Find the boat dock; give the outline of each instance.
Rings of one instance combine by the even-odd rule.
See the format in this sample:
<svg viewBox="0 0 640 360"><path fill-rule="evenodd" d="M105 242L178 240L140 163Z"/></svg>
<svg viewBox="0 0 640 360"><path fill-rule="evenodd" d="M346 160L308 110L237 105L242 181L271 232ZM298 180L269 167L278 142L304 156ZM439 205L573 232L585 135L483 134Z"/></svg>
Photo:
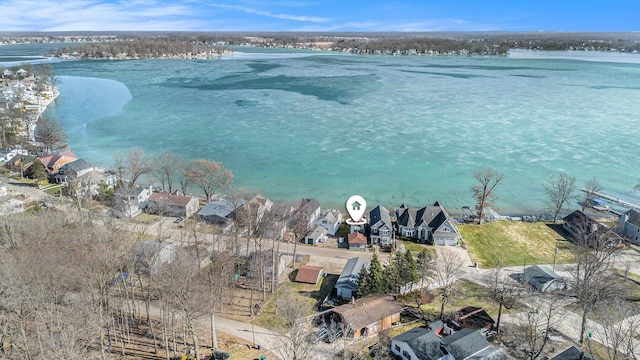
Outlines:
<svg viewBox="0 0 640 360"><path fill-rule="evenodd" d="M640 205L638 205L622 200L619 198L611 196L598 192L588 190L583 188L582 191L590 195L603 199L607 200L614 203L618 204L623 207L640 211ZM619 215L621 215L617 212L612 210L608 210L615 213Z"/></svg>

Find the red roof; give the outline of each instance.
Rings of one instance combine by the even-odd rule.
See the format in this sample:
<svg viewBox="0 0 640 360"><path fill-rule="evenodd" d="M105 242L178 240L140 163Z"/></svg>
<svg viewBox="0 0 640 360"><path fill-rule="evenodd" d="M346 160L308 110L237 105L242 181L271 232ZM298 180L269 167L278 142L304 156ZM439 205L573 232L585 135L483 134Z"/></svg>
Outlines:
<svg viewBox="0 0 640 360"><path fill-rule="evenodd" d="M313 284L317 284L318 280L323 271L323 267L316 266L304 265L299 268L297 275L295 279L296 282L300 282Z"/></svg>
<svg viewBox="0 0 640 360"><path fill-rule="evenodd" d="M366 245L367 244L367 240L364 234L363 234L359 232L353 232L348 235L348 244L362 244Z"/></svg>

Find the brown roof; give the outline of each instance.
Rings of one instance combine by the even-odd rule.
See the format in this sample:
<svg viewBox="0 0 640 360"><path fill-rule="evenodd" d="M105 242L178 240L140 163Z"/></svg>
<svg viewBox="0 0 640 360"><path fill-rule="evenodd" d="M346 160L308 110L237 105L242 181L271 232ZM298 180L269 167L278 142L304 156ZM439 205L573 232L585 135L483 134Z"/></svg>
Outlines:
<svg viewBox="0 0 640 360"><path fill-rule="evenodd" d="M367 245L367 240L363 233L358 232L353 232L348 235L348 244L362 244Z"/></svg>
<svg viewBox="0 0 640 360"><path fill-rule="evenodd" d="M336 307L333 312L339 314L343 322L352 329L360 329L384 319L400 313L403 309L395 300L392 295L371 295L356 300L352 303L350 303Z"/></svg>
<svg viewBox="0 0 640 360"><path fill-rule="evenodd" d="M186 206L193 199L191 197L164 192L155 193L151 194L148 200L154 202L161 202L169 205L182 206Z"/></svg>
<svg viewBox="0 0 640 360"><path fill-rule="evenodd" d="M319 278L323 271L323 267L316 266L304 265L299 268L295 281L304 283L317 284Z"/></svg>

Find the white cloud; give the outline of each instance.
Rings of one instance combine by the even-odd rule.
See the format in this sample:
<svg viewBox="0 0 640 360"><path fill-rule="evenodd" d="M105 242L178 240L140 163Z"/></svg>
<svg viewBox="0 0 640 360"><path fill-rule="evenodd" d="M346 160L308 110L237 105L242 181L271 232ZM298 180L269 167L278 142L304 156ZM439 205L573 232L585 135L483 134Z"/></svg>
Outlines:
<svg viewBox="0 0 640 360"><path fill-rule="evenodd" d="M309 16L301 15L277 14L268 11L260 10L248 7L243 6L220 4L209 4L210 6L220 8L242 11L243 12L267 17L280 19L285 20L291 20L303 22L326 23L332 20L328 18Z"/></svg>

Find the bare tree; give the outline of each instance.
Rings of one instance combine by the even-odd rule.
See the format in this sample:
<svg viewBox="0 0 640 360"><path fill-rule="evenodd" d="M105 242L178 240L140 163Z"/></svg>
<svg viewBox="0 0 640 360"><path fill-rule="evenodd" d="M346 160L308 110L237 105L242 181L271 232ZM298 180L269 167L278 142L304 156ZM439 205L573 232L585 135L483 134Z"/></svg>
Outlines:
<svg viewBox="0 0 640 360"><path fill-rule="evenodd" d="M166 151L153 159L153 172L162 185L163 190L172 193L174 189L173 185L176 177L184 171L184 159L179 155L175 155L167 151Z"/></svg>
<svg viewBox="0 0 640 360"><path fill-rule="evenodd" d="M67 135L58 121L53 119L42 117L36 125L35 132L35 140L43 144L45 153L50 153L56 150L63 149L67 147L66 141Z"/></svg>
<svg viewBox="0 0 640 360"><path fill-rule="evenodd" d="M495 197L494 191L496 186L503 180L504 174L491 168L483 168L475 171L473 176L479 184L473 185L471 188L473 195L477 202L476 207L478 214L478 221L480 225L483 220L483 216L484 208L492 205L492 202Z"/></svg>
<svg viewBox="0 0 640 360"><path fill-rule="evenodd" d="M487 289L489 297L499 305L498 314L496 324L496 332L500 331L499 330L503 306L506 309L510 309L515 305L519 298L523 288L517 283L508 277L504 272L500 266L489 273L487 275L486 281L488 285Z"/></svg>
<svg viewBox="0 0 640 360"><path fill-rule="evenodd" d="M190 183L194 184L202 189L207 200L210 201L215 193L219 190L226 188L231 185L232 178L233 176L230 170L225 169L221 163L205 159L195 159L188 163L184 171L186 177Z"/></svg>
<svg viewBox="0 0 640 360"><path fill-rule="evenodd" d="M526 311L518 314L517 323L513 329L512 333L518 344L518 349L526 358L531 360L538 359L543 353L552 330L558 327L562 320L563 315L561 305L559 299L541 295L536 295L528 298L530 308Z"/></svg>
<svg viewBox="0 0 640 360"><path fill-rule="evenodd" d="M594 232L585 215L585 223L580 226L578 244L574 250L577 263L572 272L571 288L582 311L582 317L580 333L580 343L583 343L588 315L596 306L607 299L612 298L620 292L619 279L612 271L612 263L616 251L606 239L607 234Z"/></svg>
<svg viewBox="0 0 640 360"><path fill-rule="evenodd" d="M568 205L568 202L574 198L574 193L576 189L576 181L575 177L572 177L563 172L556 179L552 174L547 183L542 184L545 194L546 194L549 205L553 212L553 221L557 222L559 213Z"/></svg>
<svg viewBox="0 0 640 360"><path fill-rule="evenodd" d="M124 154L117 152L114 154L115 162L115 166L119 174L120 180L126 181L126 186L135 186L136 183L140 176L150 173L152 170L152 159L146 154L142 148L138 147L134 147L127 150L128 151Z"/></svg>
<svg viewBox="0 0 640 360"><path fill-rule="evenodd" d="M584 196L581 203L582 211L584 212L589 203L589 198L595 193L602 191L602 186L595 176L594 178L588 180L585 184L584 192Z"/></svg>
<svg viewBox="0 0 640 360"><path fill-rule="evenodd" d="M312 345L306 340L311 333L307 320L307 316L311 313L311 305L304 297L296 296L288 291L279 299L280 317L283 321L285 328L284 334L278 336L275 351L284 359L298 360L307 359L313 359Z"/></svg>
<svg viewBox="0 0 640 360"><path fill-rule="evenodd" d="M439 317L444 320L446 304L453 302L455 294L455 282L461 271L464 261L457 253L451 252L441 252L441 256L437 259L433 275L437 288L433 291L440 300L441 304Z"/></svg>
<svg viewBox="0 0 640 360"><path fill-rule="evenodd" d="M640 335L639 327L640 325L640 319L638 319L637 312L630 303L620 298L612 298L594 310L595 319L601 326L596 329L596 335L602 340L605 347L608 360L626 359L634 355L640 345L637 339Z"/></svg>

